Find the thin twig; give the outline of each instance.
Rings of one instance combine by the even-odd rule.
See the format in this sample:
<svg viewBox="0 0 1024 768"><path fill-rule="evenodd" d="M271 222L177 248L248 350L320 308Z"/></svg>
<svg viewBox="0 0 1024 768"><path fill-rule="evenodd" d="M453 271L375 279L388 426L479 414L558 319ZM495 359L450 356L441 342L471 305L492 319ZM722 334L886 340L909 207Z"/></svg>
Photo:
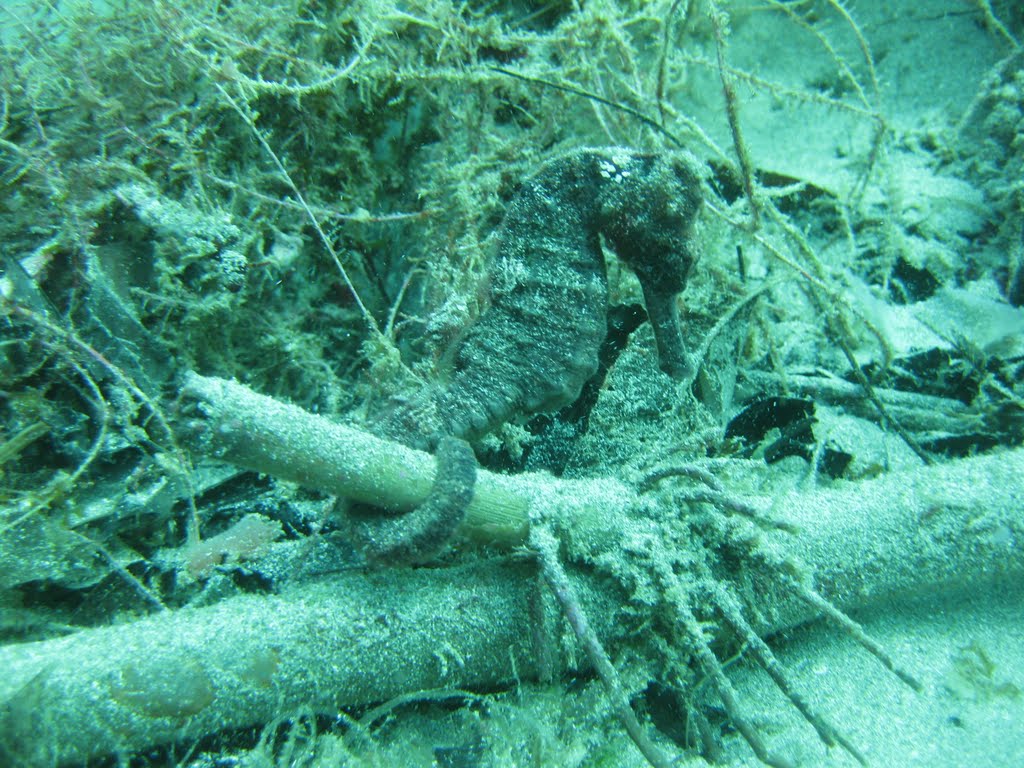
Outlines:
<svg viewBox="0 0 1024 768"><path fill-rule="evenodd" d="M744 713L735 690L725 673L721 664L709 644L697 619L683 598L673 601L673 608L676 613L675 618L682 641L689 645L697 661L714 686L731 721L762 763L777 768L790 768L790 762L769 752L759 733Z"/></svg>
<svg viewBox="0 0 1024 768"><path fill-rule="evenodd" d="M706 579L712 598L724 619L743 640L747 647L778 688L816 731L823 743L830 747L840 745L864 767L868 764L861 752L815 709L799 691L794 688L785 669L767 644L749 623L736 599L712 579Z"/></svg>
<svg viewBox="0 0 1024 768"><path fill-rule="evenodd" d="M353 298L369 330L377 335L381 335L380 328L360 297L349 275L335 249L323 229L318 219L306 201L304 196L278 156L256 124L250 112L239 104L220 83L214 82L214 86L230 106L246 124L285 182L306 215L323 246L335 264L343 281Z"/></svg>
<svg viewBox="0 0 1024 768"><path fill-rule="evenodd" d="M656 768L671 768L672 763L662 751L650 740L637 719L618 674L600 641L591 627L559 558L556 538L546 526L538 524L531 527L530 540L532 546L538 555L545 580L555 595L572 629L602 681L614 712L635 744L650 764Z"/></svg>
<svg viewBox="0 0 1024 768"><path fill-rule="evenodd" d="M186 538L189 543L199 541L199 523L191 472L191 464L179 445L174 431L167 420L158 404L136 384L132 378L109 360L104 355L80 338L73 330L61 327L42 314L11 302L5 302L5 308L30 322L37 327L62 340L66 345L74 347L100 366L131 392L134 397L146 407L151 417L155 420L177 461L179 470L186 487L186 498L189 509L189 516L186 522ZM85 370L72 360L72 364L80 371Z"/></svg>
<svg viewBox="0 0 1024 768"><path fill-rule="evenodd" d="M678 137L654 119L637 109L570 84L557 82L496 66L489 66L488 69L519 80L544 86L557 90L586 98L593 101L626 113L666 138L678 148L685 148L684 142Z"/></svg>
<svg viewBox="0 0 1024 768"><path fill-rule="evenodd" d="M731 78L726 72L725 49L724 14L713 1L709 9L709 14L714 32L719 73L722 84L726 113L738 161L742 185L751 210L751 219L748 229L755 232L759 227L760 215L760 204L756 191L754 176L754 167L743 137L740 123L738 99Z"/></svg>
<svg viewBox="0 0 1024 768"><path fill-rule="evenodd" d="M899 666L877 641L870 637L861 625L844 612L823 597L815 590L790 576L789 582L795 593L811 606L820 611L830 621L842 629L858 643L872 654L893 674L918 693L924 690L922 683L910 673Z"/></svg>

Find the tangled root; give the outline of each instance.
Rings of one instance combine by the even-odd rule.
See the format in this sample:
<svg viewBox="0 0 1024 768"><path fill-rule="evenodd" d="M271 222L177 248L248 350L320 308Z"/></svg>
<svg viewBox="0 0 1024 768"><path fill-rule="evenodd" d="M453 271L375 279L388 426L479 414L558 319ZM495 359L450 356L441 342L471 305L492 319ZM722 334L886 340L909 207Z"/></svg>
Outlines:
<svg viewBox="0 0 1024 768"><path fill-rule="evenodd" d="M683 479L700 487L683 487L672 496L678 504L692 509L690 515L657 521L661 535L649 537L647 546L630 550L627 569L615 571L653 586L660 600L650 611L653 636L644 644L657 669L678 668L682 660L711 683L731 723L763 764L780 768L793 765L789 759L773 752L744 710L743 703L728 677L718 650L722 636L729 636L764 669L776 687L829 748L841 747L863 766L868 763L863 753L815 708L791 680L789 674L756 628L759 589L751 584L751 572L768 579L767 588L791 592L858 642L903 682L918 692L923 686L899 665L858 623L812 588L812 579L791 559L782 557L760 544L760 530L769 529L793 532L791 527L772 520L743 500L729 495L715 477L700 467L688 465L668 471L660 470L641 485L649 488L666 479ZM572 630L606 689L613 712L650 765L660 768L674 763L653 741L635 714L626 690L603 645L591 627L561 561L557 537L544 521L534 524L529 541L538 558L545 582L555 595ZM706 757L718 751L710 722L699 712L693 715Z"/></svg>

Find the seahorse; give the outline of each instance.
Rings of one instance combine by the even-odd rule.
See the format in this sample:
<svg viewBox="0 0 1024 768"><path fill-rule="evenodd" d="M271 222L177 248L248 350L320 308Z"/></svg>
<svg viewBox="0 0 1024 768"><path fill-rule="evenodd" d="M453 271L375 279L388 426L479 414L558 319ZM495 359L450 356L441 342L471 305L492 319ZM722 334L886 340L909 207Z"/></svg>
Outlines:
<svg viewBox="0 0 1024 768"><path fill-rule="evenodd" d="M379 432L416 448L436 449L437 470L433 490L420 506L404 515L383 518L356 508L349 515L351 534L372 562L422 563L440 554L462 520L473 497L476 468L474 452L467 441L480 436L512 418L559 408L576 400L584 384L599 368L598 354L607 330L608 285L601 237L637 275L654 332L661 370L679 380L690 372L682 342L675 302L695 259L692 228L702 203L700 176L693 161L681 155L642 153L620 148L581 149L548 162L526 181L511 203L500 230L498 251L491 275L490 304L458 344L449 381L420 392L376 425Z"/></svg>
<svg viewBox="0 0 1024 768"><path fill-rule="evenodd" d="M661 370L679 380L690 372L680 333L676 301L696 257L692 228L702 203L701 178L696 162L683 154L639 152L622 148L583 148L551 160L525 181L510 205L500 229L496 259L492 268L489 305L460 341L449 378L393 410L380 426L383 433L419 447L432 447L445 435L473 440L513 418L556 409L574 401L598 365L598 352L606 332L608 283L600 238L637 274L655 336Z"/></svg>

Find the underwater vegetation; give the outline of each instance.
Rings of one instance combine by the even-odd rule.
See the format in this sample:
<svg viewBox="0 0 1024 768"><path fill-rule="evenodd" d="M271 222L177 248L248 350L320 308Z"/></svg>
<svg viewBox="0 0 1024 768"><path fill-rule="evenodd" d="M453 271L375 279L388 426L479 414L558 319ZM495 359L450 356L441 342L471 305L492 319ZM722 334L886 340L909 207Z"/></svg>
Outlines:
<svg viewBox="0 0 1024 768"><path fill-rule="evenodd" d="M912 764L1024 753L1000 718L1019 721L1023 678L1013 629L978 626L929 658L900 602L920 600L936 614L1013 592L1023 575L1024 205L1024 18L1016 2L561 2L85 1L5 4L0 11L0 413L0 763L14 765L487 766ZM862 677L864 709L836 694L862 648L879 663ZM801 656L800 636L818 625L839 656ZM984 747L983 722L1003 741Z"/></svg>

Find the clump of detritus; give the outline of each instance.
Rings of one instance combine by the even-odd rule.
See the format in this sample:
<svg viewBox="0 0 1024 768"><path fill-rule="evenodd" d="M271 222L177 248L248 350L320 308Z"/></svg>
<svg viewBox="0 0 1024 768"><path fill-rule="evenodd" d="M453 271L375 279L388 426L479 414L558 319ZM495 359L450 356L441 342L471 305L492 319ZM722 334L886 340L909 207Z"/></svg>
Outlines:
<svg viewBox="0 0 1024 768"><path fill-rule="evenodd" d="M178 548L161 552L157 557L158 562L175 568L186 582L206 578L218 567L234 567L263 553L268 545L278 540L284 534L280 522L255 513L251 513L244 516L223 531L204 539L189 542Z"/></svg>

